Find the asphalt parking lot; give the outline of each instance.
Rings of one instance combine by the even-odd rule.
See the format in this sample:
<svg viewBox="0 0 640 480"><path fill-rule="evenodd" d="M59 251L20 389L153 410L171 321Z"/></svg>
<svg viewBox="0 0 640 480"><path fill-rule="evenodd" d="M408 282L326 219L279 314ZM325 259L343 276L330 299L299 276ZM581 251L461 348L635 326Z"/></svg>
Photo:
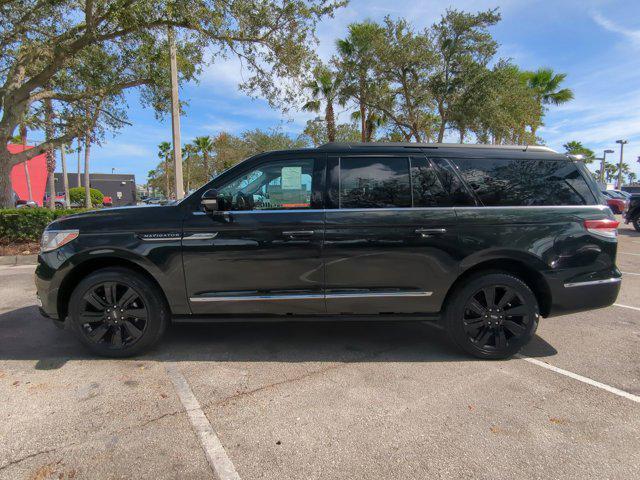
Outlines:
<svg viewBox="0 0 640 480"><path fill-rule="evenodd" d="M322 479L446 478L503 479L591 478L622 479L640 478L640 234L624 225L620 233L618 264L624 275L621 293L614 307L541 321L537 336L520 357L507 361L479 361L460 354L447 341L442 330L425 324L283 324L194 327L172 327L159 347L143 357L125 360L96 359L87 354L69 332L61 331L39 316L36 308L32 266L0 267L0 479L117 479L121 478Z"/></svg>

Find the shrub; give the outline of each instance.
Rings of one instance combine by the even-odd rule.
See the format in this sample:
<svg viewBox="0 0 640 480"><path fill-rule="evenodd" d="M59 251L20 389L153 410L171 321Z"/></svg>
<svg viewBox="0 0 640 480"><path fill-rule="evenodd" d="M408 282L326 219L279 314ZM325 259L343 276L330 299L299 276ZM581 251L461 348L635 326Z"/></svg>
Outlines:
<svg viewBox="0 0 640 480"><path fill-rule="evenodd" d="M19 209L0 209L0 243L4 243L26 241L38 241L40 238L45 227L51 222L59 217L85 211L84 209L78 209L52 210L44 208L21 208Z"/></svg>
<svg viewBox="0 0 640 480"><path fill-rule="evenodd" d="M69 190L69 195L71 203L79 205L84 205L85 199L85 187L74 187ZM90 188L90 192L91 202L94 206L102 204L104 195L100 191L96 189Z"/></svg>

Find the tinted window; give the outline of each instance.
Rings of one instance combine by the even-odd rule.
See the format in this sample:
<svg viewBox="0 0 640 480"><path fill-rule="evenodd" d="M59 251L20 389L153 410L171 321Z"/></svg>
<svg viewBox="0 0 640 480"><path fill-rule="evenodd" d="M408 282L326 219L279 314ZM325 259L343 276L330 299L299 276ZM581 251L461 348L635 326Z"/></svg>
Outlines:
<svg viewBox="0 0 640 480"><path fill-rule="evenodd" d="M448 195L450 204L456 206L471 206L476 204L474 200L456 174L452 166L447 160L440 158L431 158L432 161L438 172L438 175L445 191Z"/></svg>
<svg viewBox="0 0 640 480"><path fill-rule="evenodd" d="M387 157L342 157L340 161L340 184L339 199L341 208L370 208L411 207L411 195L409 175L409 163L408 158Z"/></svg>
<svg viewBox="0 0 640 480"><path fill-rule="evenodd" d="M411 179L413 195L413 207L426 207L449 206L451 203L447 194L435 170L426 158L421 158L415 157L411 159Z"/></svg>
<svg viewBox="0 0 640 480"><path fill-rule="evenodd" d="M586 182L574 164L567 161L533 160L525 159L512 160L508 159L457 159L453 161L458 165L460 173L469 186L474 190L483 204L487 206L524 206L547 205L581 205L594 203L594 198Z"/></svg>
<svg viewBox="0 0 640 480"><path fill-rule="evenodd" d="M311 203L313 168L313 158L296 160L276 161L262 165L251 171L236 178L219 189L220 208L224 210L298 209L311 207Z"/></svg>

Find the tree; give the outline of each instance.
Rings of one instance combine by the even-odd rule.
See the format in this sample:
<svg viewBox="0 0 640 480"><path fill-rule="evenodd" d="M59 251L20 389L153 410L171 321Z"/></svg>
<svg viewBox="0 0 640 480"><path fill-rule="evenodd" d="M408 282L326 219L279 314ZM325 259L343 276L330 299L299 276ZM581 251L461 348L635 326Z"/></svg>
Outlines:
<svg viewBox="0 0 640 480"><path fill-rule="evenodd" d="M377 119L369 118L368 128L375 127L375 121L388 123L403 136L405 141L413 140L420 142L433 135L433 99L428 84L430 76L433 72L434 54L428 32L415 33L405 19L393 20L386 16L380 35L375 38L373 45L376 60L374 66L375 78L379 80L378 95L370 99L369 107L379 112ZM358 119L360 112L356 112Z"/></svg>
<svg viewBox="0 0 640 480"><path fill-rule="evenodd" d="M336 45L340 57L336 61L338 69L345 76L342 91L343 97L355 100L358 106L361 126L361 141L365 142L369 137L367 131L368 107L376 96L378 90L384 88L375 76L374 67L376 62L374 46L379 40L383 32L379 25L370 21L350 24L348 28L348 36L344 39L337 40Z"/></svg>
<svg viewBox="0 0 640 480"><path fill-rule="evenodd" d="M474 82L469 82L469 72L475 68L475 63L485 67L496 53L497 44L488 31L489 27L495 25L501 18L496 8L475 14L463 12L453 9L448 9L439 22L431 27L431 33L433 40L435 56L435 71L429 80L430 89L434 97L440 121L438 136L438 142L442 142L447 125L453 107L463 94L470 89Z"/></svg>
<svg viewBox="0 0 640 480"><path fill-rule="evenodd" d="M1 4L0 45L3 53L0 59L0 150L0 206L10 206L12 196L9 174L12 167L69 141L79 135L77 107L84 100L115 95L129 88L140 88L142 102L166 112L168 77L158 59L167 55L157 37L169 27L175 28L178 41L189 50L193 68L182 75L182 80L193 78L202 64L205 47L210 45L213 56L234 55L241 58L249 73L240 87L250 94L260 93L274 105L297 96L294 82L282 82L282 78L299 79L307 69L311 55L310 47L317 22L343 4L342 0L282 0L278 3L253 0L196 0L189 2L176 2L172 0L121 0L105 2L62 0L7 0ZM12 154L4 147L32 108L48 98L52 100L58 115L57 135L34 148ZM76 62L91 49L116 56L119 64L126 66L122 76L105 85L81 88L73 81L84 62Z"/></svg>
<svg viewBox="0 0 640 480"><path fill-rule="evenodd" d="M158 156L161 160L163 167L163 174L165 182L163 192L166 199L170 199L171 194L169 173L170 167L172 143L164 141L158 145Z"/></svg>
<svg viewBox="0 0 640 480"><path fill-rule="evenodd" d="M310 91L311 99L302 106L303 110L314 112L319 112L324 102L324 115L328 140L330 142L336 142L336 125L334 107L335 102L343 103L338 100L342 83L342 76L333 71L325 65L320 64L315 67L312 80L304 84L304 88Z"/></svg>
<svg viewBox="0 0 640 480"><path fill-rule="evenodd" d="M637 174L634 172L629 172L628 175L628 182L629 184L633 184L636 182L637 178Z"/></svg>
<svg viewBox="0 0 640 480"><path fill-rule="evenodd" d="M322 145L330 141L329 140L326 126L326 122L320 117L316 117L315 119L309 120L307 122L301 138L308 144L315 147ZM354 123L343 123L336 125L336 135L333 141L340 142L358 142L360 139L360 133L358 125Z"/></svg>
<svg viewBox="0 0 640 480"><path fill-rule="evenodd" d="M560 85L566 79L566 74L556 74L551 68L540 68L533 72L526 72L525 76L528 85L531 89L535 98L541 109L548 105L559 105L567 102L573 99L574 95L572 90L567 88L559 89ZM538 125L533 125L533 130L534 136Z"/></svg>
<svg viewBox="0 0 640 480"><path fill-rule="evenodd" d="M591 163L595 160L595 156L594 152L590 149L583 146L581 142L577 141L569 141L562 146L567 154L576 155L581 155L583 163Z"/></svg>
<svg viewBox="0 0 640 480"><path fill-rule="evenodd" d="M211 178L215 174L216 170L215 166L210 162L210 158L213 148L213 142L211 136L201 136L194 139L193 143L198 152L202 155L205 175L207 180Z"/></svg>

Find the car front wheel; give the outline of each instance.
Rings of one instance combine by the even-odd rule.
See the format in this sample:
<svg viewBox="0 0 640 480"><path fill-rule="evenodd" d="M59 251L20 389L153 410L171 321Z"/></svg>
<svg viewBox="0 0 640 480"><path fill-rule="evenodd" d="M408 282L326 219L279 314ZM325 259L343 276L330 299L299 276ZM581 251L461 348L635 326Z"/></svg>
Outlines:
<svg viewBox="0 0 640 480"><path fill-rule="evenodd" d="M81 342L95 354L111 357L125 357L135 355L149 348L160 339L169 321L169 309L158 287L144 276L134 271L123 268L108 268L94 272L82 280L75 289L70 299L69 312L70 321Z"/></svg>
<svg viewBox="0 0 640 480"><path fill-rule="evenodd" d="M520 279L505 273L490 273L470 278L453 293L446 308L445 315L446 328L452 341L463 350L479 358L492 359L503 359L512 356L528 343L536 332L539 316L538 303L531 289Z"/></svg>

